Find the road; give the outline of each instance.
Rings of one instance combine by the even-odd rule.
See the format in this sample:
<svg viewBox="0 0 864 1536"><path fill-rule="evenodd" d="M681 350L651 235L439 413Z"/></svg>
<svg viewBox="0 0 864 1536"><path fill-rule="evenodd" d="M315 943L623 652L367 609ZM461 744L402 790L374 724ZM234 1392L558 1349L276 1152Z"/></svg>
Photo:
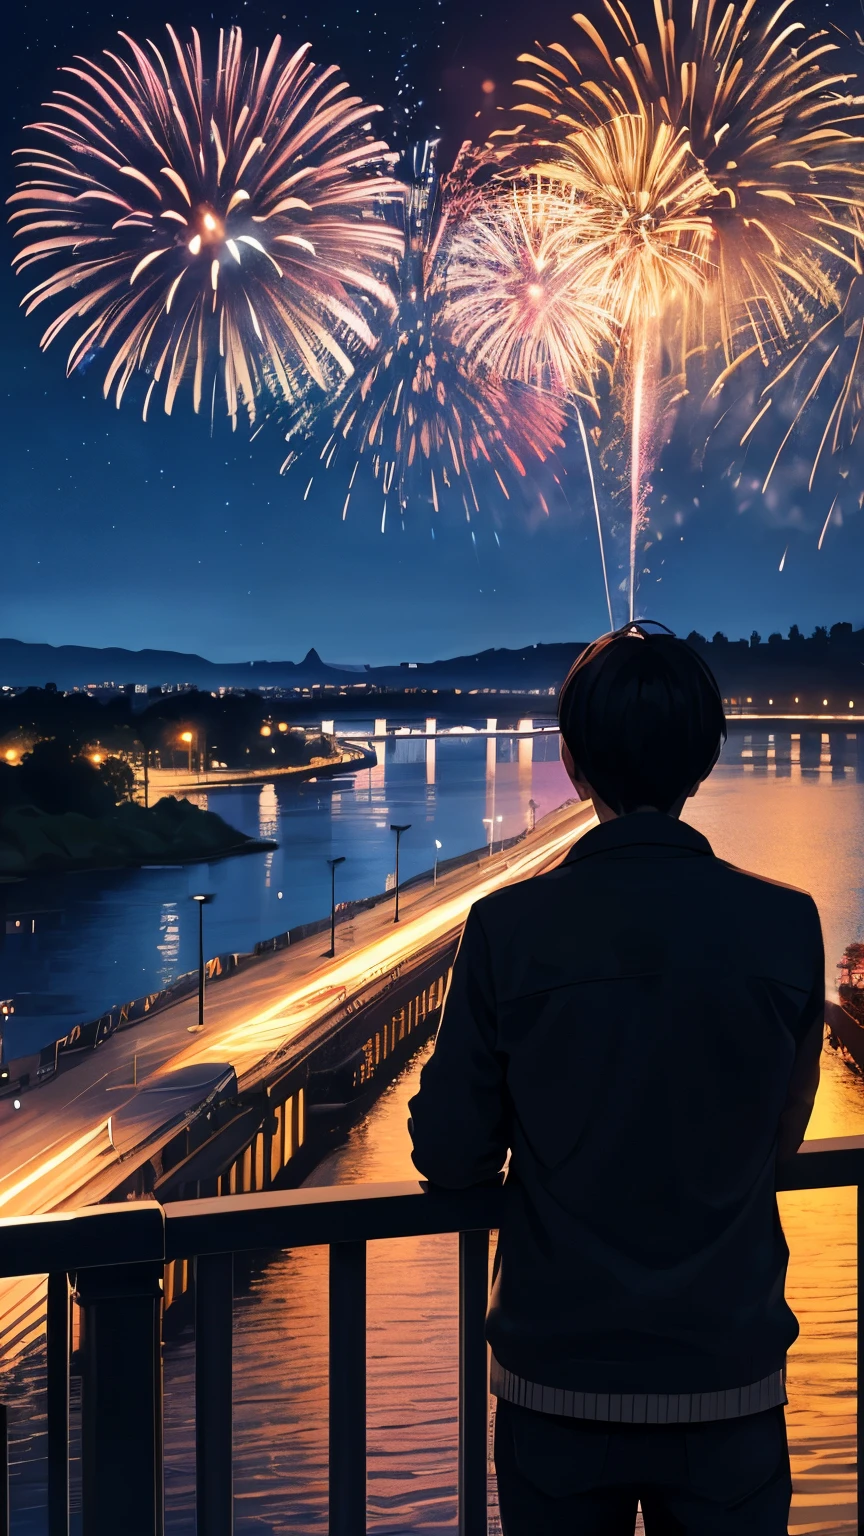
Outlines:
<svg viewBox="0 0 864 1536"><path fill-rule="evenodd" d="M3 1156L0 1178L0 1217L43 1213L86 1203L97 1180L100 1198L115 1157L107 1136L108 1115L134 1097L133 1058L137 1057L137 1086L156 1070L196 1062L232 1063L241 1084L270 1055L383 971L461 928L471 903L496 888L553 867L594 820L592 808L571 803L546 817L515 847L442 876L436 889L430 884L410 888L400 896L401 922L395 926L389 901L353 916L337 928L337 957L331 960L321 953L328 936L318 933L210 987L204 1035L190 1033L197 1020L197 996L182 1000L131 1029L119 1033L51 1081L22 1095L22 1109L16 1112L8 1099L0 1107Z"/></svg>

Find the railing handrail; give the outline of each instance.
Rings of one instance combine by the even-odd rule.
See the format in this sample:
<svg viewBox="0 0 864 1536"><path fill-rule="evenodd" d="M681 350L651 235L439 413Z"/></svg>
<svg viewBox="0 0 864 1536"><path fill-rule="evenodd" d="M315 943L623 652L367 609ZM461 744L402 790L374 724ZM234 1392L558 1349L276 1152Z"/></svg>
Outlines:
<svg viewBox="0 0 864 1536"><path fill-rule="evenodd" d="M0 1219L0 1278L124 1264L167 1262L171 1259L243 1250L288 1248L496 1228L503 1214L504 1188L491 1185L452 1191L430 1186L419 1180L389 1183L327 1186L158 1204L152 1200L87 1207L61 1213ZM778 1190L819 1189L864 1184L864 1135L806 1142L797 1156L778 1170Z"/></svg>

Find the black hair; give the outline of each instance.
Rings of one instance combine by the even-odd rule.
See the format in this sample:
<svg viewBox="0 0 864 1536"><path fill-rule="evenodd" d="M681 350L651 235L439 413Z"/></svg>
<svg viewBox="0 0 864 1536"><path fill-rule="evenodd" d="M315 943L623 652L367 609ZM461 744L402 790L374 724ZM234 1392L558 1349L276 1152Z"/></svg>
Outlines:
<svg viewBox="0 0 864 1536"><path fill-rule="evenodd" d="M559 729L580 776L616 814L625 814L643 805L667 812L713 770L727 733L722 697L710 668L691 646L660 625L657 632L645 628L643 623L631 623L591 643L574 663L558 696Z"/></svg>

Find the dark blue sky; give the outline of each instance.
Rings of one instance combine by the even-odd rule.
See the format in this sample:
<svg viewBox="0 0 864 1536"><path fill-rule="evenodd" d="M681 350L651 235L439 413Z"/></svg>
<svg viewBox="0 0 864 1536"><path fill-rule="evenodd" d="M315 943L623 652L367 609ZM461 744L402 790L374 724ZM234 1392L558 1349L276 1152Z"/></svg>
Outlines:
<svg viewBox="0 0 864 1536"><path fill-rule="evenodd" d="M455 508L436 516L422 499L380 533L381 494L362 479L343 523L344 478L316 473L308 500L302 499L315 462L278 476L285 449L276 429L267 428L250 444L246 429L211 431L184 400L170 420L157 411L145 426L133 403L119 411L102 400L98 368L66 380L62 346L40 354L38 318L26 320L17 308L23 289L8 270L8 239L0 272L0 395L2 402L3 559L0 574L0 632L49 643L173 647L227 659L299 657L312 644L329 660L364 661L424 659L482 647L585 637L607 626L595 531L579 455L564 455L566 496L548 497L549 517L536 502L547 482L528 487L520 502L494 497L469 527ZM275 29L297 43L311 38L316 59L340 63L358 88L393 109L397 73L409 82L410 138L443 128L443 159L473 127L483 79L495 79L503 101L517 51L539 37L567 36L569 4L477 6L470 0L362 0L289 8L283 0L217 11L185 1L169 7L136 0L127 7L26 4L4 34L5 101L12 134L2 146L7 186L10 149L72 54L109 47L118 28L156 37L167 19L181 29L241 22L250 41L268 43ZM654 484L653 523L662 535L643 563L642 608L678 629L743 633L864 618L861 582L864 524L847 481L843 526L832 525L818 554L816 541L836 487L829 473L808 496L801 462L791 456L768 506L755 490L763 449L742 464L733 419L703 453L706 432L696 409L680 419ZM811 21L830 9L811 5L801 13Z"/></svg>

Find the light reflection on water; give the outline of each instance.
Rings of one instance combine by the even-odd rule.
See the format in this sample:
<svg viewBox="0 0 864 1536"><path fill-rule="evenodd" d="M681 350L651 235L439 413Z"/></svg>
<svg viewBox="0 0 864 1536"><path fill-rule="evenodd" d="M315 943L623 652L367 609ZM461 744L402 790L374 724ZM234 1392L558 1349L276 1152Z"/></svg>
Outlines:
<svg viewBox="0 0 864 1536"><path fill-rule="evenodd" d="M803 747L804 767L792 763L787 776L771 772L765 735L753 736L755 767L722 765L687 808L686 818L708 836L717 853L746 868L812 891L819 905L825 937L827 982L831 988L844 946L864 933L864 786L858 782L857 739L819 737ZM796 1535L836 1536L856 1530L855 1459L855 1342L856 1316L855 1191L843 1189L782 1195L781 1210L791 1252L789 1296L803 1329L789 1360L789 1422L797 1494L789 1528ZM808 1135L816 1138L864 1133L864 1082L829 1053L824 1053L822 1084Z"/></svg>
<svg viewBox="0 0 864 1536"><path fill-rule="evenodd" d="M369 1530L375 1534L453 1530L456 1510L456 1241L445 1236L369 1245ZM239 1286L235 1312L235 1475L237 1536L277 1536L326 1530L327 1380L327 1255L317 1248L261 1261ZM811 889L822 911L829 981L845 943L864 936L864 784L858 783L857 742L835 746L820 739L786 747L754 732L749 743L736 733L717 772L687 809L687 819L709 836L718 854L759 873ZM796 1491L790 1527L793 1536L850 1536L855 1529L855 1196L850 1190L783 1195L782 1214L792 1254L788 1294L803 1326L789 1361L790 1425ZM312 1183L387 1181L413 1177L405 1123L420 1064L416 1059L308 1182ZM168 1536L193 1536L192 1344L187 1332L166 1348ZM827 1052L811 1137L864 1133L864 1082ZM39 1440L28 1438L23 1399L13 1434L29 1480L17 1484L15 1536L42 1536ZM368 784L369 801L389 808L381 769L377 783Z"/></svg>
<svg viewBox="0 0 864 1536"><path fill-rule="evenodd" d="M539 817L558 806L570 793L554 735L519 741L510 735L488 741L482 737L398 738L379 744L380 765L342 778L294 785L278 780L189 796L251 837L278 840L275 851L230 858L210 864L41 876L0 888L0 996L16 998L16 1013L6 1026L6 1057L32 1051L114 1006L161 987L197 964L197 915L189 896L202 889L215 893L204 924L209 955L251 950L256 942L328 914L330 902L329 857L345 856L337 878L337 901L355 900L383 891L393 867L392 821L411 824L400 846L403 878L431 869L438 839L443 860L485 845L492 817L496 840L523 832L532 819L531 800ZM19 931L3 931L21 913L29 915Z"/></svg>
<svg viewBox="0 0 864 1536"><path fill-rule="evenodd" d="M435 1531L455 1520L456 1418L456 1256L454 1239L441 1237L369 1246L370 1531ZM259 1272L238 1304L238 1532L322 1530L326 1521L326 1256L320 1251L279 1258ZM789 1364L789 1422L796 1490L790 1528L794 1536L851 1536L856 1520L854 1460L855 1372L855 1196L851 1190L785 1194L780 1203L792 1255L788 1294L803 1327ZM822 910L829 981L844 945L863 932L864 785L858 783L856 763L834 763L823 741L805 747L805 765L749 767L736 734L717 772L687 809L687 818L710 838L718 854L752 870L812 890ZM420 1066L415 1061L309 1183L362 1182L413 1177L404 1122ZM864 1132L864 1082L828 1052L810 1136L823 1137ZM770 748L764 737L748 744L760 756Z"/></svg>

